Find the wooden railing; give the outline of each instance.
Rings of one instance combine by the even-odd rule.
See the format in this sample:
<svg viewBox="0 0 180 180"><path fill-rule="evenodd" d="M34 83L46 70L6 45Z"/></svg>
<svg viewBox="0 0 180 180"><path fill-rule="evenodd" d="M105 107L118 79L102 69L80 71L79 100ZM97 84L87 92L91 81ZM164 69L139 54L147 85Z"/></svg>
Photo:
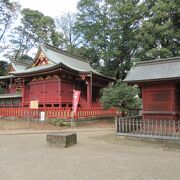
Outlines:
<svg viewBox="0 0 180 180"><path fill-rule="evenodd" d="M120 135L141 136L161 136L168 137L166 136L180 137L180 120L149 120L145 119L143 120L141 116L136 116L132 117L126 117L124 118L120 117L116 117L115 120L116 133Z"/></svg>
<svg viewBox="0 0 180 180"><path fill-rule="evenodd" d="M14 117L22 117L26 118L30 117L35 118L39 118L39 115L41 111L44 111L46 115L46 118L61 118L68 119L72 118L72 109L70 108L41 108L37 109L21 108L0 108L0 116L5 116L5 117L9 116ZM113 116L121 114L115 109L116 108L106 110L101 108L90 108L90 109L83 110L85 109L78 109L77 113L75 116L75 118L91 117L104 116Z"/></svg>
<svg viewBox="0 0 180 180"><path fill-rule="evenodd" d="M59 102L64 101L62 102L67 101L72 101L72 98L61 98L61 96L60 96L56 98L37 98L37 100L41 103L42 101L42 103L46 102L50 103ZM29 105L30 99L28 98L24 98L24 102L22 103L28 103Z"/></svg>

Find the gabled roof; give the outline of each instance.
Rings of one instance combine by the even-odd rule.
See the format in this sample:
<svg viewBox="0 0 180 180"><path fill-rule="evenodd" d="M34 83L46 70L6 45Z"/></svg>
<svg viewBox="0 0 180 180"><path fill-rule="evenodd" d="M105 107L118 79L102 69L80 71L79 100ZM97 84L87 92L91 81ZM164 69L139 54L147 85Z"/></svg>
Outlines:
<svg viewBox="0 0 180 180"><path fill-rule="evenodd" d="M92 68L87 60L84 59L75 55L62 50L54 47L47 44L43 44L39 49L34 61L34 63L40 54L42 52L45 57L46 58L47 58L50 63L51 64L36 66L34 68L32 64L30 68L29 66L27 69L15 72L10 73L15 75L24 74L28 74L30 73L43 71L47 69L47 70L51 68L51 69L59 66L64 66L80 73L90 73L105 77L110 79L115 80L114 78L108 77L101 74Z"/></svg>
<svg viewBox="0 0 180 180"><path fill-rule="evenodd" d="M14 61L13 61L9 64L13 67L14 71L19 72L17 71L22 71L26 69L28 65L20 62Z"/></svg>
<svg viewBox="0 0 180 180"><path fill-rule="evenodd" d="M136 63L137 64L133 67L131 69L124 81L127 82L135 82L152 81L165 80L176 79L180 79L180 57L176 57L172 58L160 59L155 60L147 61Z"/></svg>
<svg viewBox="0 0 180 180"><path fill-rule="evenodd" d="M19 62L17 61L11 61L11 62L8 66L8 71L9 75L4 76L0 76L0 80L10 80L8 79L13 78L16 76L12 75L12 71L13 72L19 73L17 72L22 71L26 69L28 65L29 64Z"/></svg>
<svg viewBox="0 0 180 180"><path fill-rule="evenodd" d="M42 50L45 55L49 60L55 64L60 64L60 63L70 68L71 69L81 72L97 72L90 66L89 62L77 56L71 54L59 49L53 47L48 45L44 45L43 47L42 45Z"/></svg>

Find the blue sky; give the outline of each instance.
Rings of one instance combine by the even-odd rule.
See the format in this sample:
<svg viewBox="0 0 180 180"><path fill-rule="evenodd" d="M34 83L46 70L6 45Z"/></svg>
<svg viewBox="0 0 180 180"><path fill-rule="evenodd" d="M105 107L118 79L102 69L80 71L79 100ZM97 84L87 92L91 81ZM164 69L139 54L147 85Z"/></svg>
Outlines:
<svg viewBox="0 0 180 180"><path fill-rule="evenodd" d="M77 2L80 0L15 0L17 1L21 4L22 8L29 8L35 10L37 10L41 12L45 15L47 15L53 17L59 16L66 12L76 12L76 10Z"/></svg>

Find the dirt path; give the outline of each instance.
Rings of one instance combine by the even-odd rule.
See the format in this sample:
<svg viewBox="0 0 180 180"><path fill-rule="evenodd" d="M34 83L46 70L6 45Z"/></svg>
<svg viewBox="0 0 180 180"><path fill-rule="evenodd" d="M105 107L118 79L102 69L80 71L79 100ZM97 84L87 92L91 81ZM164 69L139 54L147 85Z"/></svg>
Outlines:
<svg viewBox="0 0 180 180"><path fill-rule="evenodd" d="M78 144L68 148L63 149L46 146L46 134L29 134L25 135L21 134L17 135L0 135L0 179L5 180L81 180L135 180L175 180L179 180L180 174L180 150L175 147L164 145L153 144L127 140L123 140L114 136L114 131L94 130L86 130L76 130L78 135Z"/></svg>

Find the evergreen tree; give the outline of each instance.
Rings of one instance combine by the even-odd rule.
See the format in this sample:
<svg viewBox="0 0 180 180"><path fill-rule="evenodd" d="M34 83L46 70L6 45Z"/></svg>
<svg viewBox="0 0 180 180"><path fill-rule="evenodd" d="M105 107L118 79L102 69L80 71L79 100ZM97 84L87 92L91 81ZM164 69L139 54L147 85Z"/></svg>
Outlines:
<svg viewBox="0 0 180 180"><path fill-rule="evenodd" d="M143 2L144 8L144 19L140 32L138 36L139 46L138 58L141 60L146 60L150 59L159 58L171 57L180 55L180 12L178 0L147 0Z"/></svg>
<svg viewBox="0 0 180 180"><path fill-rule="evenodd" d="M12 53L13 59L18 59L28 54L33 48L37 48L40 44L45 42L53 45L58 46L59 42L60 42L61 38L60 34L56 32L54 19L48 16L44 16L44 14L38 11L29 9L23 9L21 12L22 15L21 24L20 26L16 27L12 33L11 38L11 42L13 46L12 49L13 55Z"/></svg>
<svg viewBox="0 0 180 180"><path fill-rule="evenodd" d="M96 64L100 65L100 60L104 60L104 66L101 67L101 72L105 74L115 76L119 79L123 79L131 66L131 61L137 51L138 47L138 42L136 38L139 28L140 23L139 23L142 18L140 11L141 4L139 0L81 0L78 4L78 12L77 16L76 29L79 33L84 41L82 47L93 48L98 57Z"/></svg>
<svg viewBox="0 0 180 180"><path fill-rule="evenodd" d="M2 76L7 75L7 71L8 63L5 61L0 61L0 76Z"/></svg>
<svg viewBox="0 0 180 180"><path fill-rule="evenodd" d="M133 109L137 109L141 108L141 100L138 95L139 95L139 89L136 87L128 86L127 84L120 81L118 81L116 85L114 87L106 88L103 91L103 96L102 94L101 101L102 103L105 108L118 107L120 108L122 112L126 111Z"/></svg>

